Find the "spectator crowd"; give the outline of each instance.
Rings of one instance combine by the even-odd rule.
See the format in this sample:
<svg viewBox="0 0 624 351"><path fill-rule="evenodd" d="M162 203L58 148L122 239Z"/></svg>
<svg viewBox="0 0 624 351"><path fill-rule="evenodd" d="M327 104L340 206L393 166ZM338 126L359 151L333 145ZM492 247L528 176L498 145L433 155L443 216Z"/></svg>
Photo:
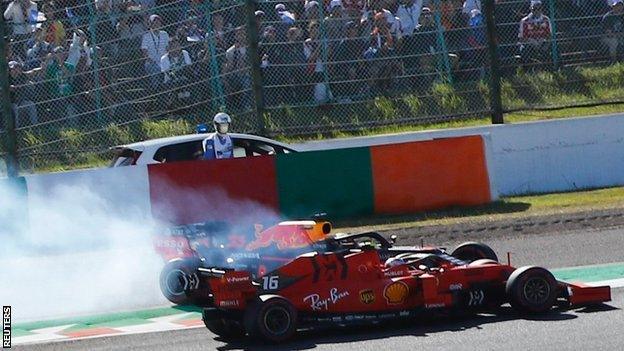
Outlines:
<svg viewBox="0 0 624 351"><path fill-rule="evenodd" d="M64 125L78 126L103 114L112 116L135 112L162 111L176 112L201 108L225 107L229 110L247 110L253 106L252 81L249 54L250 29L247 25L245 2L241 0L15 0L2 3L10 40L6 46L11 98L18 127L58 121ZM451 75L462 80L481 79L487 66L485 22L481 0L303 0L275 1L259 0L254 15L264 99L267 107L336 102L342 103L406 91L425 93L436 79ZM576 50L587 53L596 42L607 60L614 62L620 59L624 41L624 4L623 0L528 0L495 0L499 56L505 66L548 66L563 50L554 50L554 39L575 38ZM557 21L551 20L548 15L554 5L557 9Z"/></svg>

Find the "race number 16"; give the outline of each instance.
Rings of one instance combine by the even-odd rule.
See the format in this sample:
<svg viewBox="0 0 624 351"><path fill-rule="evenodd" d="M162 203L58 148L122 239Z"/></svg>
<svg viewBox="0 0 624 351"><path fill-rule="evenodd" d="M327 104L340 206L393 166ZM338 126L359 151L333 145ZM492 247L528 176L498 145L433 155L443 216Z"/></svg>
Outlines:
<svg viewBox="0 0 624 351"><path fill-rule="evenodd" d="M278 285L279 285L278 281L279 277L277 276L269 276L271 277L264 276L263 278L262 276L263 284L263 289L266 290L274 290L278 289Z"/></svg>

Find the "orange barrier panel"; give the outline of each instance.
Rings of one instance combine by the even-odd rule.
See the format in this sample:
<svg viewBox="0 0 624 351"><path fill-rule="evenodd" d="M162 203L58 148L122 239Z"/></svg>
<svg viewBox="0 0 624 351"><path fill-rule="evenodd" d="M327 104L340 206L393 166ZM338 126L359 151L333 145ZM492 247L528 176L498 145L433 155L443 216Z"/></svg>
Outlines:
<svg viewBox="0 0 624 351"><path fill-rule="evenodd" d="M465 137L438 139L427 141L377 146L371 147L371 159L373 174L375 213L401 213L433 209L455 205L471 205L484 204L491 201L491 196L485 154L484 142L481 136L470 136Z"/></svg>

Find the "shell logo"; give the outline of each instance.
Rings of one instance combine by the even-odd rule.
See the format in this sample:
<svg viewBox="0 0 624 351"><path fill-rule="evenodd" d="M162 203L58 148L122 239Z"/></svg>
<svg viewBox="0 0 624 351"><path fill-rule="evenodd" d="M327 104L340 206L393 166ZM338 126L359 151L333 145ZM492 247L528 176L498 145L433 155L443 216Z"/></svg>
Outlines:
<svg viewBox="0 0 624 351"><path fill-rule="evenodd" d="M389 305L390 304L402 304L405 300L408 295L409 291L409 287L404 282L400 281L395 282L391 283L384 288L383 294Z"/></svg>

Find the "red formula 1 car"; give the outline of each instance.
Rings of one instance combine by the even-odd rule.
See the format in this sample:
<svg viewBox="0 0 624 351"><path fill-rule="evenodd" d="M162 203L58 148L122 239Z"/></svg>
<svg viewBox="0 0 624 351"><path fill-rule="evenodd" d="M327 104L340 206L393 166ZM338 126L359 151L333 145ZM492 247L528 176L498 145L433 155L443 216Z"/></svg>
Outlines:
<svg viewBox="0 0 624 351"><path fill-rule="evenodd" d="M327 236L318 243L323 249L302 254L276 269L259 276L246 271L201 267L196 271L204 296L203 320L208 329L225 338L235 338L247 335L272 342L280 342L288 339L300 328L379 322L392 319L408 318L436 311L494 311L507 302L520 312L530 314L547 312L555 305L575 306L597 304L610 300L610 286L594 287L557 281L547 269L534 266L517 268L498 262L495 254L488 246L478 243L465 243L449 254L443 248L427 247L397 247L376 232L351 235Z"/></svg>

